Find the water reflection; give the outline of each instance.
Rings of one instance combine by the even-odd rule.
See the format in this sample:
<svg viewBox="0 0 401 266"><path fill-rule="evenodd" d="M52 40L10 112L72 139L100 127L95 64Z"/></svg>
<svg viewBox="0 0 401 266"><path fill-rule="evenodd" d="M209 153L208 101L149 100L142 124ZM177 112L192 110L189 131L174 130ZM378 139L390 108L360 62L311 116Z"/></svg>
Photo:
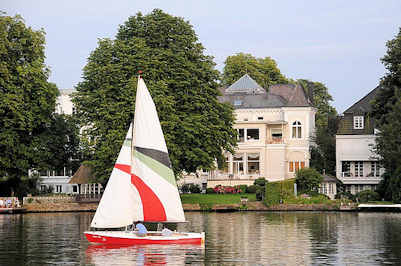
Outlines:
<svg viewBox="0 0 401 266"><path fill-rule="evenodd" d="M190 223L178 225L178 230L206 232L206 247L187 245L104 246L90 245L84 237L83 233L89 225L94 213L63 213L8 215L0 215L0 265L40 265L51 264L84 265L151 265L155 264L182 265L187 264L202 265L206 264L223 265L343 265L351 264L378 265L387 263L396 264L401 261L401 213L391 213L281 212L270 213L264 212L211 213L191 212L185 214Z"/></svg>
<svg viewBox="0 0 401 266"><path fill-rule="evenodd" d="M203 261L204 253L204 249L198 245L141 245L127 246L105 245L89 245L86 251L87 262L93 263L93 265L184 265Z"/></svg>

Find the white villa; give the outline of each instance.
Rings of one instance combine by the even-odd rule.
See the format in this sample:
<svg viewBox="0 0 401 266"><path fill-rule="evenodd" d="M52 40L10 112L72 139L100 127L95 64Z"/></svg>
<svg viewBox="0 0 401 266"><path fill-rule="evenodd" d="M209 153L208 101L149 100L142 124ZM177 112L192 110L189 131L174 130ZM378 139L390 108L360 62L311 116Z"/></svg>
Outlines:
<svg viewBox="0 0 401 266"><path fill-rule="evenodd" d="M225 153L226 163L224 169L210 172L207 176L207 187L214 187L219 184L224 185L252 184L256 178L264 177L270 181L282 180L294 177L296 170L309 166L311 137L314 133L315 125L315 111L309 97L299 85L290 84L280 85L274 85L269 88L268 92L253 80L247 73L223 92L223 96L219 97L220 102L229 102L234 106L236 119L235 127L239 133L238 147L233 155L229 153Z"/></svg>
<svg viewBox="0 0 401 266"><path fill-rule="evenodd" d="M371 108L370 103L381 87L377 87L345 111L344 112L340 122L336 137L336 168L337 178L341 180L345 186L346 190L354 194L364 190L375 190L381 179L381 175L385 170L378 165L377 156L373 151L373 147L375 143L375 129L374 120L369 115Z"/></svg>

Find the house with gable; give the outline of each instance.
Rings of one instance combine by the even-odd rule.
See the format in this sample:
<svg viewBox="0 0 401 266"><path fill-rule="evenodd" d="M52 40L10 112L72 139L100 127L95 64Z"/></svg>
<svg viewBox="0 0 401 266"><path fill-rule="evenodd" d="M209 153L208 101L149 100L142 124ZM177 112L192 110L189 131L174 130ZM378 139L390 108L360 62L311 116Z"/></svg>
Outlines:
<svg viewBox="0 0 401 266"><path fill-rule="evenodd" d="M381 174L385 171L380 166L377 160L377 156L373 150L375 142L375 124L373 119L369 115L371 109L371 102L381 87L377 87L342 113L343 115L340 120L338 130L336 136L336 177L341 180L345 186L345 190L355 194L364 190L375 190L381 179Z"/></svg>
<svg viewBox="0 0 401 266"><path fill-rule="evenodd" d="M310 99L301 86L296 84L284 84L274 85L265 90L248 75L247 73L227 88L222 90L223 95L218 98L222 102L227 102L233 104L236 120L234 126L238 133L238 146L235 150L235 154L225 153L225 168L210 172L207 178L207 187L214 187L219 184L226 185L252 184L256 178L264 177L270 181L282 180L294 177L296 170L309 166L311 137L314 133L315 125L315 110Z"/></svg>

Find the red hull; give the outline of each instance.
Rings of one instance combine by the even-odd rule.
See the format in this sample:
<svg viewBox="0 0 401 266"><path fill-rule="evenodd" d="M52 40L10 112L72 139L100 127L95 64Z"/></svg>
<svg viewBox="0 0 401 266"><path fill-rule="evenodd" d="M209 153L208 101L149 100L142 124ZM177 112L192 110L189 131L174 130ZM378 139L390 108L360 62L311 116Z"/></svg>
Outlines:
<svg viewBox="0 0 401 266"><path fill-rule="evenodd" d="M100 236L88 233L84 233L88 241L94 243L104 244L123 245L131 245L154 244L196 244L201 245L202 243L202 238L187 238L183 239L165 240L155 240L143 238L125 238L105 236Z"/></svg>

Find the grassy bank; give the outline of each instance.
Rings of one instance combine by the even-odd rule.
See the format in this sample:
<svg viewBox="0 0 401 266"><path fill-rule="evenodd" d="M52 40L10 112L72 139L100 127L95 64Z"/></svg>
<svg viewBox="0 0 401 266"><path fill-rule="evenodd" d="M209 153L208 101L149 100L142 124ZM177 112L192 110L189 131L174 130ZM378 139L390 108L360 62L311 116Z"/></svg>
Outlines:
<svg viewBox="0 0 401 266"><path fill-rule="evenodd" d="M249 202L250 201L256 201L256 195L254 194L182 194L181 196L181 200L183 204L237 204L241 202L240 198L243 197L247 197Z"/></svg>

